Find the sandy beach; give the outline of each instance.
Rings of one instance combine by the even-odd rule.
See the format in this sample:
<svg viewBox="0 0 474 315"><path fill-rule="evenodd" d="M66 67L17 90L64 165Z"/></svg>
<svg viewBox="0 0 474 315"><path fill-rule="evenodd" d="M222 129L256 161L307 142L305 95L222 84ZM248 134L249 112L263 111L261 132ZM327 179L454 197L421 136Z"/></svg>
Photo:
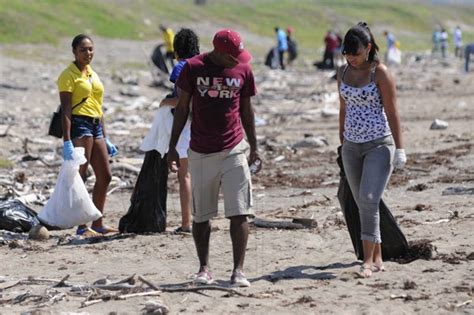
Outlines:
<svg viewBox="0 0 474 315"><path fill-rule="evenodd" d="M398 100L408 162L405 168L394 173L383 197L410 243L426 239L434 248L431 259L419 259L406 264L388 261L385 272L375 273L370 279L359 279L354 274L360 263L356 259L336 194L339 180L336 149L338 145L337 88L331 72L318 71L311 65L312 61L301 61L286 71L270 70L262 65L263 58L256 58L254 68L259 95L253 99L256 113L258 142L264 158L263 171L253 178L255 211L259 219L288 222L295 218L313 219L315 227L300 229L261 228L252 224L244 270L253 286L234 290L228 285L232 266L232 253L228 222L221 213L213 222L210 250L210 261L218 289L194 290L191 284L198 262L192 237L171 232L181 223L176 175L169 175L168 232L161 234L139 235L126 234L94 239L77 239L74 229L51 231L49 240L42 241L28 240L27 235L0 231L0 314L144 314L147 303L158 302L168 307L171 314L414 314L473 314L474 251L472 231L474 220L474 72L462 73L462 61L451 57L445 61L421 54L406 54L402 65L390 67L397 80ZM0 168L1 196L4 200L16 196L26 197L31 208L40 211L53 190L61 158L61 141L46 135L50 115L59 102L55 82L59 73L72 59L66 42L55 47L36 45L0 46L1 79L0 155L11 160L11 168ZM104 106L110 136L121 152L112 159L113 177L105 209L105 221L115 226L128 209L137 173L119 166L125 164L140 169L144 154L138 148L152 121L157 101L168 93L167 88L151 86L153 79L147 65L141 68L130 66L131 62L145 63L143 50L150 52L154 43L96 39L97 51L93 65L106 87ZM122 294L157 291L155 296L116 298L121 292L92 288L96 280L109 279L98 283L113 283L131 276ZM435 118L449 123L446 129L431 131L430 127ZM85 301L100 300L89 307ZM93 182L92 178L86 185L90 190Z"/></svg>

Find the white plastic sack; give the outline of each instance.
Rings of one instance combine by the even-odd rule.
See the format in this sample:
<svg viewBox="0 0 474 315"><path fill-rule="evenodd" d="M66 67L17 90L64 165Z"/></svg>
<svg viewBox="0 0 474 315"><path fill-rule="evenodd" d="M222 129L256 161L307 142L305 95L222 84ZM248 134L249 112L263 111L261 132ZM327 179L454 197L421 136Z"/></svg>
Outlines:
<svg viewBox="0 0 474 315"><path fill-rule="evenodd" d="M89 195L82 179L79 173L79 166L87 161L84 155L84 148L79 147L74 148L73 159L64 161L61 167L56 185L53 193L45 206L38 215L39 219L43 222L49 225L65 229L84 224L96 220L102 216L101 212L94 205Z"/></svg>
<svg viewBox="0 0 474 315"><path fill-rule="evenodd" d="M396 64L400 64L402 56L401 57L401 52L398 48L394 47L391 47L387 52L387 63L390 65Z"/></svg>
<svg viewBox="0 0 474 315"><path fill-rule="evenodd" d="M162 157L168 152L172 129L173 121L174 118L171 112L172 107L168 106L162 106L156 111L152 125L149 131L143 140L139 150L146 152L153 150L158 151ZM186 151L189 146L190 136L190 120L188 119L181 134L176 147L180 156L187 157Z"/></svg>

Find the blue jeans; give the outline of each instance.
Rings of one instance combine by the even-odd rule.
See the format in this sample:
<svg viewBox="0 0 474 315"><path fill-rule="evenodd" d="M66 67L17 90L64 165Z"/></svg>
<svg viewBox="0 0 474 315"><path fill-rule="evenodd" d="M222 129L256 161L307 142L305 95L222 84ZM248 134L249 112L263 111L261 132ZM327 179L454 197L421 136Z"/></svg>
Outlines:
<svg viewBox="0 0 474 315"><path fill-rule="evenodd" d="M72 122L71 131L71 139L80 139L84 137L92 137L96 139L103 138L103 133L102 124L99 118L95 118L83 116L72 115L71 124Z"/></svg>
<svg viewBox="0 0 474 315"><path fill-rule="evenodd" d="M356 143L345 140L342 147L342 156L345 173L354 198L359 209L359 213L361 226L361 239L376 243L381 243L380 228L379 206L382 195L393 169L392 165L395 149L394 141L391 135L363 143Z"/></svg>

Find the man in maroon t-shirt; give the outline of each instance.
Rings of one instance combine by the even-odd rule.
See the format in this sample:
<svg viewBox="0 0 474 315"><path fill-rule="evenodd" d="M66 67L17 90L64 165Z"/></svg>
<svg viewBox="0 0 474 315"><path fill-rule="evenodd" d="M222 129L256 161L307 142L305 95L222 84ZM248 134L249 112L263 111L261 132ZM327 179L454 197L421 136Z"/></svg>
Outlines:
<svg viewBox="0 0 474 315"><path fill-rule="evenodd" d="M252 56L244 49L239 33L226 29L216 33L213 40L214 50L188 59L176 83L180 91L180 98L176 108L168 155L168 163L171 171L176 172L179 167L179 157L175 147L190 111L192 101L191 137L189 153L189 166L192 184L193 214L193 226L192 231L200 263L200 267L193 282L200 284L209 284L213 282L209 267L209 244L211 229L210 219L217 215L219 189L223 188L225 216L230 219L230 231L233 249L234 268L231 277L231 284L239 286L251 286L242 271L249 232L247 216L253 216L249 164L256 166L254 172L258 172L262 166L257 150L253 108L249 99L257 93L251 68L248 64ZM245 155L250 145L249 158ZM244 130L248 140L248 144L244 138Z"/></svg>

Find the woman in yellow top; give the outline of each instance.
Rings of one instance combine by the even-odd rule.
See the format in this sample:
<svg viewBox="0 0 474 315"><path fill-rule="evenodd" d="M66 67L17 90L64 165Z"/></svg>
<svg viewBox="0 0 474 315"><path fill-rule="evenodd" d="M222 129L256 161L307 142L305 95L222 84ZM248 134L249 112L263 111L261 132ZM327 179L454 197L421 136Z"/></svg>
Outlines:
<svg viewBox="0 0 474 315"><path fill-rule="evenodd" d="M90 162L96 176L96 180L93 191L93 203L103 213L107 188L111 179L108 155L113 156L117 154L117 149L106 137L104 125L102 108L104 87L98 76L90 66L94 53L93 41L89 36L81 34L73 38L72 49L75 59L61 74L58 79L58 87L63 116L62 121L64 143L63 152L64 160L70 160L75 146L84 147L87 162L80 167L79 172L85 182L87 175L87 170ZM101 218L92 223L91 229L85 225L77 227L77 235L94 236L118 231L114 228L104 226Z"/></svg>

